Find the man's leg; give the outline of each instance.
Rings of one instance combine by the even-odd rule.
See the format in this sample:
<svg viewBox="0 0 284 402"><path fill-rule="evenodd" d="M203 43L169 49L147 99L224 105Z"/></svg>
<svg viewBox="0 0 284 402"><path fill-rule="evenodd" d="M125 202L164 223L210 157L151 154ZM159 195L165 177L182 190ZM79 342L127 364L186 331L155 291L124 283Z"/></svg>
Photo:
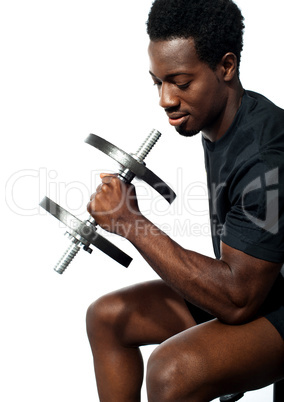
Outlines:
<svg viewBox="0 0 284 402"><path fill-rule="evenodd" d="M183 299L172 290L163 281L158 280L132 286L112 293L102 297L90 306L87 313L87 331L93 355L98 391L101 402L140 402L140 393L143 377L143 363L139 346L151 344L158 344L178 333L195 325L195 323L188 310Z"/></svg>
<svg viewBox="0 0 284 402"><path fill-rule="evenodd" d="M260 318L252 322L242 325L230 326L215 320L194 327L174 336L156 348L148 360L147 380L148 402L154 402L160 401L167 402L208 402L221 395L260 388L276 381L284 376L284 343L282 337L269 321L264 318Z"/></svg>

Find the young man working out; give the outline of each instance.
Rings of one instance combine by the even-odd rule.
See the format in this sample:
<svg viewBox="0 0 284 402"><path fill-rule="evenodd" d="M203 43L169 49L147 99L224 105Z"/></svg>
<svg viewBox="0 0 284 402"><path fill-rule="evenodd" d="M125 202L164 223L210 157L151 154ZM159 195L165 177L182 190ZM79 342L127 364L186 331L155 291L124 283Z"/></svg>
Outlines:
<svg viewBox="0 0 284 402"><path fill-rule="evenodd" d="M239 9L231 0L157 0L153 3L148 20L150 74L158 89L161 105L178 134L189 137L201 132L208 180L210 212L215 259L181 247L152 224L139 210L134 187L123 183L113 175L102 174L102 182L88 204L88 211L102 227L127 238L162 279L128 287L104 296L91 305L87 314L87 329L93 355L99 396L102 402L139 402L143 375L143 363L139 347L148 344L159 344L148 360L146 381L149 402L209 401L221 395L259 388L284 378L284 315L283 300L284 288L281 270L284 259L284 112L261 95L244 90L239 79L240 56L242 48L243 18ZM215 225L221 225L222 231L213 230Z"/></svg>

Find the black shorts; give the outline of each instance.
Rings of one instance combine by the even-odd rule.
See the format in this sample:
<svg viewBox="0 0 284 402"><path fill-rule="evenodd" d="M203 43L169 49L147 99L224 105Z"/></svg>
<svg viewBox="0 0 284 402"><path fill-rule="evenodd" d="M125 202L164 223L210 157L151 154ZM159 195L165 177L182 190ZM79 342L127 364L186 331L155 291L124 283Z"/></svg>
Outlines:
<svg viewBox="0 0 284 402"><path fill-rule="evenodd" d="M258 316L263 316L271 322L272 324L278 331L284 340L284 279L280 273L267 298L259 311ZM190 312L197 324L200 324L211 320L215 318L214 316L185 300L185 302Z"/></svg>

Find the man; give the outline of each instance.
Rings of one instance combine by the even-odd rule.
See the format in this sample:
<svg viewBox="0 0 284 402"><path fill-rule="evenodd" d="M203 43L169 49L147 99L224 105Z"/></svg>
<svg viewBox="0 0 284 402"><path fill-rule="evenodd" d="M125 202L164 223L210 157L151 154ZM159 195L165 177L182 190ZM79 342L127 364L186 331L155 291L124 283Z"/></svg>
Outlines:
<svg viewBox="0 0 284 402"><path fill-rule="evenodd" d="M87 329L93 355L99 396L102 402L140 401L140 390L143 378L143 365L139 345L160 344L149 357L146 380L149 402L209 401L221 395L263 387L284 377L283 279L280 272L284 259L283 194L284 112L262 96L243 89L239 79L239 68L242 46L243 18L239 9L231 0L157 0L153 3L148 20L150 74L159 91L160 103L169 118L169 122L181 134L189 137L201 132L208 180L212 236L216 259L182 248L152 224L139 210L134 187L123 183L117 177L101 174L102 182L88 205L88 210L101 226L128 239L162 279L132 286L104 296L90 306L87 315ZM221 225L223 231L213 230Z"/></svg>

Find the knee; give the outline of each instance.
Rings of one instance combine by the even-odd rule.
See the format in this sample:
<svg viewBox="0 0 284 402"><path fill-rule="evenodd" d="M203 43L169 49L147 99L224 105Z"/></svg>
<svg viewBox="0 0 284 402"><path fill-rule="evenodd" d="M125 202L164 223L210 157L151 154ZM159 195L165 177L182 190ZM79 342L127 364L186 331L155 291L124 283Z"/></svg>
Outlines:
<svg viewBox="0 0 284 402"><path fill-rule="evenodd" d="M193 349L191 352L187 349L186 353L178 352L173 347L162 345L154 350L148 361L146 382L147 380L147 385L148 401L154 401L161 400L167 402L173 402L179 400L202 400L201 396L203 392L203 386L206 382L206 365L204 357Z"/></svg>
<svg viewBox="0 0 284 402"><path fill-rule="evenodd" d="M86 315L86 325L88 337L94 338L98 334L100 333L103 328L105 334L107 329L108 328L113 328L118 321L118 317L122 308L121 303L118 297L113 294L108 294L101 297L91 304L88 309Z"/></svg>
<svg viewBox="0 0 284 402"><path fill-rule="evenodd" d="M178 368L177 368L175 359L170 359L165 350L161 346L156 348L149 358L147 366L147 370L146 379L148 399L150 401L154 401L158 400L165 401L172 401L176 400L175 389L174 389L176 384L175 377L176 377Z"/></svg>

